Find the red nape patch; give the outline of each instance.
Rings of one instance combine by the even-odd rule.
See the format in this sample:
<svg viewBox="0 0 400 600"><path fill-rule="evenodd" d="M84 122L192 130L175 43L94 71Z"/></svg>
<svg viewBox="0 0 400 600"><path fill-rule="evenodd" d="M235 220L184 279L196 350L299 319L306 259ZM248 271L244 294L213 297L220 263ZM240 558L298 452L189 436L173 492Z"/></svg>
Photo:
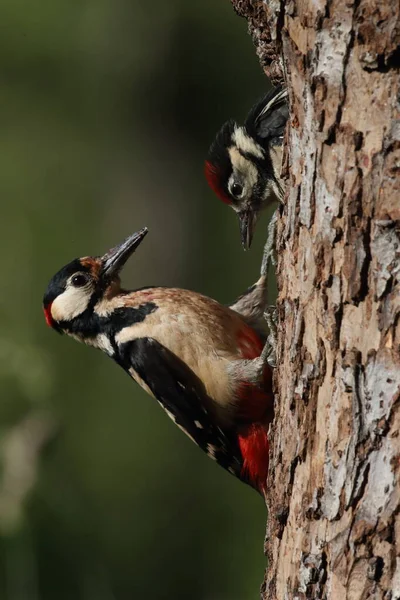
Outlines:
<svg viewBox="0 0 400 600"><path fill-rule="evenodd" d="M49 327L54 327L54 321L51 314L51 309L52 303L51 303L46 306L43 307L44 314L46 322Z"/></svg>
<svg viewBox="0 0 400 600"><path fill-rule="evenodd" d="M228 195L225 191L221 182L221 179L219 171L211 162L205 160L205 165L204 169L205 173L205 176L210 187L221 200L227 204L232 204L232 201Z"/></svg>
<svg viewBox="0 0 400 600"><path fill-rule="evenodd" d="M239 434L239 444L244 462L242 470L243 474L248 477L255 486L261 491L265 490L269 464L269 445L267 433L262 425L255 424L250 426L246 433Z"/></svg>

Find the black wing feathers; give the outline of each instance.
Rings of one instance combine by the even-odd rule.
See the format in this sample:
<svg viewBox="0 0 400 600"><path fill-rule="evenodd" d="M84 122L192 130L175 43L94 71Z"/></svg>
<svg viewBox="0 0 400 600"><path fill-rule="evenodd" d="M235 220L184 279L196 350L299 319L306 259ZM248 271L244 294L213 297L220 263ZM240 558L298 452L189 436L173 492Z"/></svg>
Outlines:
<svg viewBox="0 0 400 600"><path fill-rule="evenodd" d="M287 99L287 90L281 86L277 86L267 94L253 107L248 116L245 123L245 127L249 134L255 138L270 139L279 138L283 136L287 120L289 116L289 109Z"/></svg>
<svg viewBox="0 0 400 600"><path fill-rule="evenodd" d="M204 386L194 373L174 354L153 338L139 338L121 346L121 362L125 369L132 367L149 388L158 401L175 422L179 426L193 439L197 445L223 467L242 479L241 473L243 462L236 438L222 431L213 421L206 407L209 402Z"/></svg>

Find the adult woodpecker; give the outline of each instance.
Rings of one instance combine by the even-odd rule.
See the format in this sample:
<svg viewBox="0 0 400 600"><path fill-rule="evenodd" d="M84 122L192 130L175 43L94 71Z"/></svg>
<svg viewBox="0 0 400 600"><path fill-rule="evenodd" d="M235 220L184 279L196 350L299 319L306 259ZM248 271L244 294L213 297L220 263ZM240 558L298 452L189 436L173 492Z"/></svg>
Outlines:
<svg viewBox="0 0 400 600"><path fill-rule="evenodd" d="M229 308L203 295L182 289L151 287L128 291L121 288L119 274L127 260L137 248L147 233L147 228L143 228L101 257L87 257L74 260L65 266L51 279L43 300L46 323L60 333L65 333L77 340L102 350L115 360L135 381L157 400L174 422L206 453L232 474L264 493L268 468L268 441L266 429L273 417L273 399L270 367L266 364L267 346L263 349L265 334L264 310L266 278L262 277Z"/></svg>
<svg viewBox="0 0 400 600"><path fill-rule="evenodd" d="M282 160L282 146L284 131L289 114L287 99L287 90L281 87L276 87L269 92L252 108L243 126L239 126L234 120L229 120L222 126L209 150L205 166L205 175L210 186L219 198L235 211L239 219L242 246L246 249L250 248L257 220L261 210L275 201L282 201L284 194L284 187L280 176Z"/></svg>

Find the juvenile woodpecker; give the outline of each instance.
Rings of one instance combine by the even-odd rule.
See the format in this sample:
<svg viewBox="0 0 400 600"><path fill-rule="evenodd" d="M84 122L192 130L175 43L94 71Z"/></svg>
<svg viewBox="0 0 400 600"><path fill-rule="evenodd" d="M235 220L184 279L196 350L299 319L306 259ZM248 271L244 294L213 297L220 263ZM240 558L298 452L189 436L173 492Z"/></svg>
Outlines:
<svg viewBox="0 0 400 600"><path fill-rule="evenodd" d="M289 114L287 100L287 90L281 87L276 87L269 92L252 108L243 126L239 126L234 120L229 120L222 126L210 148L205 165L205 175L210 186L221 200L232 207L238 217L242 244L245 249L250 248L256 224L260 211L275 201L282 201L284 194L284 187L281 179L282 147L284 131Z"/></svg>
<svg viewBox="0 0 400 600"><path fill-rule="evenodd" d="M101 257L87 257L74 260L65 266L51 279L43 300L44 313L48 325L60 333L65 333L77 340L102 350L115 360L137 383L156 399L169 416L204 452L232 474L264 493L268 468L268 447L267 428L273 417L273 398L270 367L266 364L264 309L266 277L262 277L229 308L203 295L182 289L151 287L128 291L121 288L119 274L127 260L142 242L148 231L144 228L131 236Z"/></svg>

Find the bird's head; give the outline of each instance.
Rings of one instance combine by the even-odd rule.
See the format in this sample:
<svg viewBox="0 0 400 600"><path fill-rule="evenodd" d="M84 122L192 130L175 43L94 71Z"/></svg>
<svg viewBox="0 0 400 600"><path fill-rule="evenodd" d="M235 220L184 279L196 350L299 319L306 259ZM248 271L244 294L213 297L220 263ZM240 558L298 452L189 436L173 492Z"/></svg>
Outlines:
<svg viewBox="0 0 400 600"><path fill-rule="evenodd" d="M119 273L126 262L140 244L148 232L147 228L143 228L126 239L120 244L110 250L103 257L86 257L73 260L56 273L50 281L43 299L43 308L47 324L61 334L72 322L91 310L98 301L105 297L109 298L118 293L120 289Z"/></svg>
<svg viewBox="0 0 400 600"><path fill-rule="evenodd" d="M263 148L242 128L233 121L227 121L220 130L209 150L208 157L205 163L205 175L210 186L219 198L233 209L238 216L242 244L245 250L250 248L258 216L270 193L270 182L265 169Z"/></svg>

